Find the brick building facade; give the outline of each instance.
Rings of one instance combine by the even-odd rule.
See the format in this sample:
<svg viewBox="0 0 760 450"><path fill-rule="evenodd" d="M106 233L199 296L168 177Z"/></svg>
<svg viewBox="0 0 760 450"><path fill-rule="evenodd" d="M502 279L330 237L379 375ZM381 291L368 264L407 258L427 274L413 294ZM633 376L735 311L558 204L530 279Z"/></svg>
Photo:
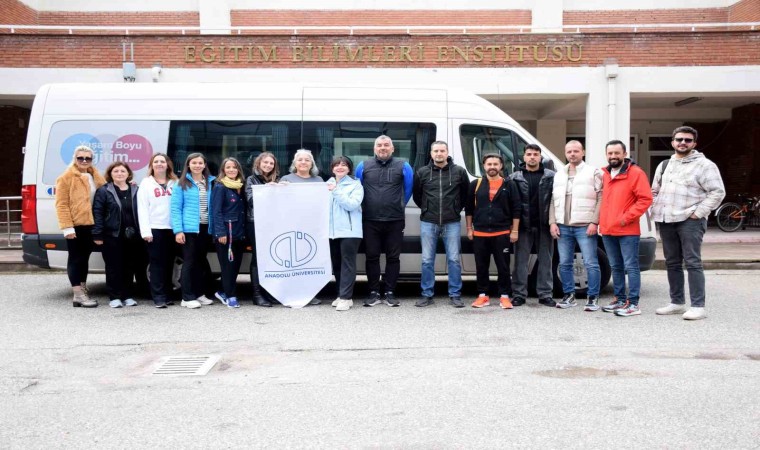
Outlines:
<svg viewBox="0 0 760 450"><path fill-rule="evenodd" d="M584 138L591 162L603 165L603 145L608 139L629 136L635 157L648 172L668 152L657 143L676 126L687 122L700 129L706 152L722 166L730 192L760 192L760 123L760 0L702 0L686 3L673 0L629 2L624 6L598 6L598 2L525 0L508 2L448 0L432 11L418 1L363 2L360 7L350 2L325 1L317 11L307 2L285 0L277 11L259 1L154 1L129 5L91 0L50 1L0 0L0 97L0 144L7 153L19 154L32 101L39 86L53 82L123 82L121 65L133 48L138 82L152 82L151 67L161 64L160 82L195 81L268 81L301 80L344 83L361 81L388 84L442 84L462 87L485 97L517 119L552 151L559 154L567 138ZM4 166L0 195L17 195L20 184L20 156ZM699 100L677 107L676 102L692 97Z"/></svg>

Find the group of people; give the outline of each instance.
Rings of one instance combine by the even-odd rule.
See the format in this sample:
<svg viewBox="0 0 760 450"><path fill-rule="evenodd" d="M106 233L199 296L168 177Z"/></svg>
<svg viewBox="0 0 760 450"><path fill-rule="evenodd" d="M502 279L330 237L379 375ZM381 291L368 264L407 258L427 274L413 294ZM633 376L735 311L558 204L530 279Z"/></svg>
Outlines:
<svg viewBox="0 0 760 450"><path fill-rule="evenodd" d="M577 306L574 271L576 246L580 248L584 267L588 276L586 311L602 310L625 318L641 314L639 303L641 282L639 260L640 217L650 209L661 236L670 288L670 304L655 310L658 315L681 314L685 320L705 319L705 283L701 257L701 245L710 212L718 207L726 193L717 166L696 149L698 133L693 127L681 126L672 133L673 156L657 166L651 188L645 173L628 155L625 143L619 140L609 141L604 148L608 166L598 170L584 161L585 151L581 142L571 140L565 146L566 165L555 171L544 166L539 146L530 144L525 147L522 164L507 178L503 172L505 162L501 154L491 153L481 156L485 177L469 181L465 170L452 162L445 142L432 143L430 164L417 170L414 177L414 197L421 210L422 273L421 280L422 295L415 306L423 307L433 304L434 262L436 245L440 236L447 255L449 302L455 307L465 307L461 297L460 232L460 212L465 209L467 236L472 242L475 263L478 295L471 306L477 308L490 306L489 279L490 262L493 257L498 276L497 285L500 307L508 309L527 303L530 254L536 253L536 290L539 304L565 309ZM598 260L598 235L602 236L603 245L611 267L614 296L608 304L600 305L601 272ZM553 284L552 263L555 239L559 258L559 276L564 297L557 303L552 297ZM691 308L685 306L683 263L688 273ZM510 249L514 250L514 270L510 271ZM370 301L379 294L370 292Z"/></svg>
<svg viewBox="0 0 760 450"><path fill-rule="evenodd" d="M412 196L420 209L421 297L414 305L424 307L434 304L435 259L439 236L446 253L449 304L462 308L461 211L465 212L467 237L471 242L476 266L477 294L471 306L479 309L490 305L489 278L491 259L495 262L499 305L506 310L527 303L530 255L536 253L538 303L563 309L576 306L574 271L576 244L580 249L588 278L586 310L612 312L622 317L640 315L639 218L650 209L661 233L670 286L671 304L656 310L657 314L683 314L684 319L704 319L704 284L700 248L709 213L719 205L725 193L718 168L696 149L697 130L681 126L673 132L674 155L657 167L651 188L644 171L629 158L625 143L616 139L606 144L607 168L597 169L584 162L585 149L579 141L569 141L564 149L568 164L555 171L545 166L538 145L526 145L522 164L506 177L504 156L495 152L483 155L481 161L485 176L471 181L466 170L452 161L446 141L436 141L431 144L430 162L414 171L408 163L395 157L392 138L382 135L374 141L374 156L356 165L346 156L335 157L329 166L333 176L325 183L331 197L329 228L331 258L338 296L331 304L342 312L353 306L357 251L364 241L369 294L363 302L368 308L383 303L393 307L401 305L394 293L399 278L406 205ZM193 309L214 303L205 293L209 293L208 245L213 242L221 270L221 288L213 296L232 309L239 306L236 282L245 247L252 246L250 274L254 304L271 307L273 300L259 284L252 186L282 183L324 183L310 150L300 149L295 154L288 174L281 177L277 158L264 151L253 161L252 174L246 179L236 158L223 159L218 177L210 174L206 158L200 153L189 154L178 177L170 160L163 152L152 155L146 176L137 188L129 164L116 161L106 169L105 178L92 166L93 152L87 145L75 149L72 163L56 182L56 207L59 223L69 247L67 272L73 291L73 306L97 307L86 286L89 257L95 245L102 249L110 307L134 306L134 279L139 282L147 259L150 264L150 291L157 309L171 304L172 277L176 245L182 249L181 306ZM597 234L601 234L612 271L615 298L600 308L599 296L601 276L597 255ZM553 298L552 260L556 239L563 298L557 303ZM683 261L688 272L691 309L685 307ZM385 271L381 274L380 255L385 254ZM514 250L514 271L510 271L510 254Z"/></svg>
<svg viewBox="0 0 760 450"><path fill-rule="evenodd" d="M73 306L78 307L97 307L99 302L90 296L86 286L89 258L96 245L102 250L110 306L114 308L138 305L134 298L137 284L149 285L151 296L157 309L172 305L173 271L176 254L183 259L181 278L181 306L196 309L214 302L209 296L211 271L207 259L209 244L213 242L221 270L221 288L212 295L228 307L239 308L236 283L246 245L252 247L250 269L253 301L257 306L272 307L272 299L260 285L257 265L252 186L282 183L323 182L310 151L303 149L297 151L288 174L281 178L278 162L273 153L263 152L254 160L251 175L246 178L239 162L234 158L223 159L218 177L211 174L205 156L200 153L189 154L178 177L167 154L157 153L150 158L147 176L136 186L132 170L126 162L114 162L106 168L104 177L93 165L93 150L86 145L75 148L71 164L56 182L56 209L59 225L68 243L67 274L73 290ZM361 224L362 184L352 177L353 165L349 158L338 156L330 164L334 175L326 184L331 193L330 236L333 265L341 299L334 304L340 311L351 307L356 273L356 257L362 234ZM145 269L148 264L150 278L146 279Z"/></svg>

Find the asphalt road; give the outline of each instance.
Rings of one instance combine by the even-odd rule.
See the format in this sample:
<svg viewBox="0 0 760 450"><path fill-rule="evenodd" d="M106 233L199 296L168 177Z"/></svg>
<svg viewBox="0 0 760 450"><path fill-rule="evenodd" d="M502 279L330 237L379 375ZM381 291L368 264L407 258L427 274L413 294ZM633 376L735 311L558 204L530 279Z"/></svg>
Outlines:
<svg viewBox="0 0 760 450"><path fill-rule="evenodd" d="M102 307L92 310L71 307L65 274L1 275L0 283L0 448L410 448L759 448L760 431L760 315L757 311L759 271L708 271L708 320L687 323L678 316L656 317L654 309L667 303L667 284L664 271L643 273L643 315L631 318L538 306L533 298L528 305L506 311L497 307L453 309L442 296L434 307L414 308L416 287L409 285L401 308L381 306L336 312L327 304L300 310L252 307L249 301L236 311L218 304L193 311L177 307L159 311L144 301L138 307L113 310L106 306L102 275L90 279ZM164 356L217 354L222 359L205 377L166 377L151 374Z"/></svg>

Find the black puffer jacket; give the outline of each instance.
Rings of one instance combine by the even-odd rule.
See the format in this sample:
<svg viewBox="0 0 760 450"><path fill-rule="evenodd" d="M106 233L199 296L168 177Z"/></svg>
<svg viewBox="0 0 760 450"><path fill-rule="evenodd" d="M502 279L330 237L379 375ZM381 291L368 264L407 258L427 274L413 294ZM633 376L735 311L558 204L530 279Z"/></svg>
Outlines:
<svg viewBox="0 0 760 450"><path fill-rule="evenodd" d="M424 222L433 223L440 225L461 221L461 212L465 205L469 180L468 174L464 168L453 163L452 157L448 157L447 165L441 168L435 165L433 161L417 170L414 177L413 196L415 203L419 206L421 211L420 220Z"/></svg>
<svg viewBox="0 0 760 450"><path fill-rule="evenodd" d="M489 180L484 176L478 188L478 179L473 180L469 187L465 212L467 216L473 216L473 227L475 231L488 232L496 232L510 230L512 225L512 220L521 218L522 206L516 184L508 179L503 179L503 183L491 201L489 197Z"/></svg>
<svg viewBox="0 0 760 450"><path fill-rule="evenodd" d="M542 162L543 175L539 183L538 201L539 203L539 221L541 226L549 227L549 209L552 205L552 198L553 184L555 172L543 166ZM513 173L510 177L516 184L519 192L522 206L522 214L520 224L520 230L526 230L532 227L536 227L540 224L530 224L530 217L529 190L528 182L523 175L524 167L522 167Z"/></svg>

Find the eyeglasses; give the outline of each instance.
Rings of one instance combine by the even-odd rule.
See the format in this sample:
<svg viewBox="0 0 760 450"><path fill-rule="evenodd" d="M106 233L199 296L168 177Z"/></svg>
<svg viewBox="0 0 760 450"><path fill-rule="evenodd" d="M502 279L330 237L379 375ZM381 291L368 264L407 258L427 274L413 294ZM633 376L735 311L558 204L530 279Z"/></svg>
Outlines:
<svg viewBox="0 0 760 450"><path fill-rule="evenodd" d="M91 157L87 157L79 156L75 159L79 162L90 162L94 159Z"/></svg>
<svg viewBox="0 0 760 450"><path fill-rule="evenodd" d="M684 142L688 144L689 144L695 141L694 140L693 138L675 138L672 140L678 143Z"/></svg>

